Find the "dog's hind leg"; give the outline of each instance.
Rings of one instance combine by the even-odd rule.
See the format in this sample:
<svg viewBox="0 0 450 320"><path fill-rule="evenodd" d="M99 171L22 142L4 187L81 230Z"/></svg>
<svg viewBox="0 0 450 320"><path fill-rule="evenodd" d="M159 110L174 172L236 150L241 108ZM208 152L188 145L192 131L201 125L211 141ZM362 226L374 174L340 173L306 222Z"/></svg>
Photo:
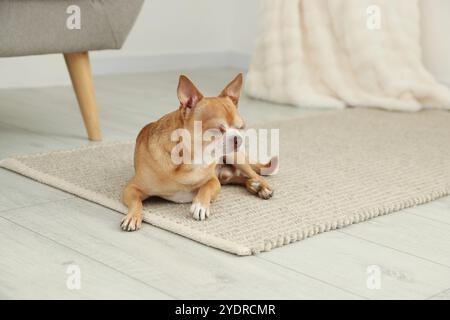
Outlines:
<svg viewBox="0 0 450 320"><path fill-rule="evenodd" d="M234 164L220 165L218 172L218 177L221 184L231 184L244 185L248 191L259 196L260 198L264 199L268 199L272 197L273 193L273 189L269 185L265 178L261 176L255 171L251 165L241 160ZM260 166L259 168L254 168L261 173L264 173ZM260 165L265 167L267 165Z"/></svg>
<svg viewBox="0 0 450 320"><path fill-rule="evenodd" d="M236 164L234 165L240 172L240 173L248 177L245 182L245 186L248 191L259 196L260 198L265 199L270 199L273 195L273 190L270 186L266 179L256 173L249 164Z"/></svg>
<svg viewBox="0 0 450 320"><path fill-rule="evenodd" d="M122 201L128 208L128 213L121 221L121 226L122 230L127 231L135 231L139 229L142 223L143 216L142 211L143 206L142 202L147 196L143 193L139 189L131 180L126 186L123 191L122 197Z"/></svg>

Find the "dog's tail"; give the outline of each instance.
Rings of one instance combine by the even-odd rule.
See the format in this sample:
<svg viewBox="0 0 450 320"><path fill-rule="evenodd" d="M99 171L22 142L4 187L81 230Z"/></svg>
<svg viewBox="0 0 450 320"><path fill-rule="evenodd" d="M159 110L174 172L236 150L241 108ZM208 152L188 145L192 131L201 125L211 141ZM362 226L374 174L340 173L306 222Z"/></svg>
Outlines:
<svg viewBox="0 0 450 320"><path fill-rule="evenodd" d="M268 163L264 164L259 163L253 164L251 164L252 169L257 173L264 176L270 175L274 175L278 172L279 166L279 157L274 155Z"/></svg>

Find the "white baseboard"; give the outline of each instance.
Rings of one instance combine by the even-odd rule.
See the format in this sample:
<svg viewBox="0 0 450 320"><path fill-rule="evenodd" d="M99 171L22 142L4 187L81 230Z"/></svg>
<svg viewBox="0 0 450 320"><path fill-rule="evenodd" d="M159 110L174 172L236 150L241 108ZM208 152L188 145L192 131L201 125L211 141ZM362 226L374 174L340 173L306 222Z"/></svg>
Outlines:
<svg viewBox="0 0 450 320"><path fill-rule="evenodd" d="M112 51L106 56L94 52L91 56L91 64L94 75L102 75L124 73L153 72L172 70L186 70L198 68L209 68L232 67L247 70L251 55L233 52L216 52L181 54L143 55L129 55L117 54L116 57ZM19 88L70 85L70 80L61 54L57 55L52 55L34 56L10 58L0 58L0 88Z"/></svg>
<svg viewBox="0 0 450 320"><path fill-rule="evenodd" d="M250 58L249 55L245 54L230 52L211 52L207 53L194 53L151 55L120 56L116 57L104 57L92 58L93 75L99 75L123 73L154 72L173 70L186 70L199 68L230 67L243 69L247 70Z"/></svg>
<svg viewBox="0 0 450 320"><path fill-rule="evenodd" d="M156 72L170 70L186 70L198 68L212 68L231 67L243 70L247 70L250 62L250 55L245 53L229 52L224 51L220 52L214 52L150 55L126 55L110 51L107 56L100 52L91 54L91 63L94 75L101 75L127 73L152 72ZM70 85L70 81L62 54L54 54L52 55L7 58L0 58L0 89L5 88L13 88L36 87ZM450 75L446 72L435 71L434 74L439 81L450 87Z"/></svg>

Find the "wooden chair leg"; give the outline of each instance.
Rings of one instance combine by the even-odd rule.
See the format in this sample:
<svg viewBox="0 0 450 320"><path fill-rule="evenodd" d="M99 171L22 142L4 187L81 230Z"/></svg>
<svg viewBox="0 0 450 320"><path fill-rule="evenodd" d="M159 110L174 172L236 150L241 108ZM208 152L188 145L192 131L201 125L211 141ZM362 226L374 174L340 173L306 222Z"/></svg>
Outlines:
<svg viewBox="0 0 450 320"><path fill-rule="evenodd" d="M64 56L65 60L76 96L89 139L96 141L101 140L102 138L96 101L92 76L88 52L82 52L78 53L65 53Z"/></svg>

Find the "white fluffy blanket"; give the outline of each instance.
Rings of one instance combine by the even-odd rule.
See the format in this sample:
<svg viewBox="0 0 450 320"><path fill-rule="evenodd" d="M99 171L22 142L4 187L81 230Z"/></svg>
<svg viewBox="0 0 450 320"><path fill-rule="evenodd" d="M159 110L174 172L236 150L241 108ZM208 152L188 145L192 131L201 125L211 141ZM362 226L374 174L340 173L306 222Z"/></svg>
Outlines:
<svg viewBox="0 0 450 320"><path fill-rule="evenodd" d="M448 88L438 83L422 64L420 40L420 16L418 0L263 0L261 28L247 78L247 91L250 96L275 102L307 107L319 107L342 108L346 106L365 107L376 107L393 110L414 111L424 108L443 108L450 109L450 92Z"/></svg>

